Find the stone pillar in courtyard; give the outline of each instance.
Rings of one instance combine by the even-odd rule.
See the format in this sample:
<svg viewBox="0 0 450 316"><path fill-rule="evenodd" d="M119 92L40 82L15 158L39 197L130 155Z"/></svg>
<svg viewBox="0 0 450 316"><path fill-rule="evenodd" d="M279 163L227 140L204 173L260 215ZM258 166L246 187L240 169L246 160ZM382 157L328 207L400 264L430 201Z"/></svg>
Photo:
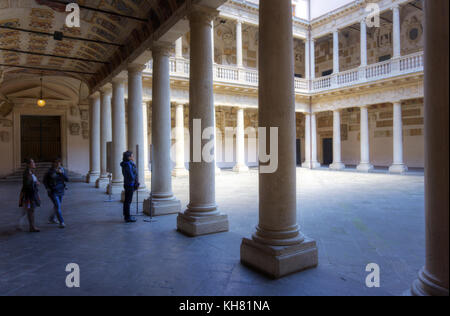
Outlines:
<svg viewBox="0 0 450 316"><path fill-rule="evenodd" d="M145 148L144 137L144 123L143 102L142 79L142 72L145 68L145 65L135 64L131 64L128 68L128 150L130 150L134 153L135 159L138 157L137 162L138 176L140 184L139 191L139 202L141 202L148 197L149 193L146 187L145 180L145 156L144 152ZM139 151L136 153L136 145L139 145ZM134 199L138 196L135 194Z"/></svg>
<svg viewBox="0 0 450 316"><path fill-rule="evenodd" d="M236 22L236 53L237 63L237 67L243 67L243 52L242 33L242 21L238 20Z"/></svg>
<svg viewBox="0 0 450 316"><path fill-rule="evenodd" d="M237 117L236 140L236 164L233 169L234 172L248 172L249 169L245 162L245 137L244 108L240 107L237 110Z"/></svg>
<svg viewBox="0 0 450 316"><path fill-rule="evenodd" d="M315 79L315 39L313 38L311 38L309 48L310 46L310 79L313 80Z"/></svg>
<svg viewBox="0 0 450 316"><path fill-rule="evenodd" d="M392 7L393 15L393 58L397 58L401 57L401 28L400 13L400 9L398 4L396 4Z"/></svg>
<svg viewBox="0 0 450 316"><path fill-rule="evenodd" d="M425 17L425 77L424 81L425 99L425 222L426 251L424 268L420 271L418 279L412 285L411 294L419 296L449 296L449 149L449 94L448 90L449 80L449 0L433 0L431 1L424 1L425 5L424 13Z"/></svg>
<svg viewBox="0 0 450 316"><path fill-rule="evenodd" d="M180 103L176 103L175 108L176 106L175 115L176 115L175 122L176 126L175 127L175 166L171 174L176 177L187 176L188 172L185 166L185 145L184 136L185 138L184 131L184 104Z"/></svg>
<svg viewBox="0 0 450 316"><path fill-rule="evenodd" d="M345 169L345 165L342 163L341 156L341 128L340 111L338 110L334 110L333 113L333 162L330 166L330 169L337 170L341 170Z"/></svg>
<svg viewBox="0 0 450 316"><path fill-rule="evenodd" d="M312 168L311 163L311 156L312 158L311 151L311 116L309 113L305 113L305 160L303 164L302 165L303 168Z"/></svg>
<svg viewBox="0 0 450 316"><path fill-rule="evenodd" d="M172 189L172 182L171 171L172 167L171 154L171 114L170 91L170 69L169 60L171 47L168 45L157 44L152 50L153 57L152 116L152 141L153 147L152 168L151 191L150 198L144 202L144 213L155 216L177 213L181 211L181 202L174 197Z"/></svg>
<svg viewBox="0 0 450 316"><path fill-rule="evenodd" d="M339 63L340 62L339 57L339 29L338 31L337 29L333 31L333 73L335 74L339 73L340 68Z"/></svg>
<svg viewBox="0 0 450 316"><path fill-rule="evenodd" d="M322 165L318 162L317 149L317 128L316 113L312 113L311 116L311 153L312 159L311 164L311 168L318 168Z"/></svg>
<svg viewBox="0 0 450 316"><path fill-rule="evenodd" d="M370 163L370 159L369 128L368 106L364 106L360 108L361 113L360 114L360 163L357 167L357 170L363 172L368 172L374 169L373 165Z"/></svg>
<svg viewBox="0 0 450 316"><path fill-rule="evenodd" d="M215 198L215 164L214 157L202 157L202 151L205 145L212 149L214 156L215 148L214 131L210 131L213 136L209 139L200 139L205 127L214 130L215 126L215 118L213 84L212 35L212 19L217 15L218 11L194 5L189 15L191 37L190 42L191 51L190 58L189 126L191 139L190 144L189 191L189 204L186 211L178 215L177 222L177 227L179 231L191 236L195 236L226 231L229 229L228 217L219 213ZM194 120L201 120L201 131L194 130ZM210 158L206 162L204 158Z"/></svg>
<svg viewBox="0 0 450 316"><path fill-rule="evenodd" d="M361 28L360 35L360 45L361 67L366 67L367 65L367 27L366 20L365 18L361 21L360 26L360 30Z"/></svg>
<svg viewBox="0 0 450 316"><path fill-rule="evenodd" d="M112 137L111 108L111 86L107 86L100 89L101 99L101 111L100 144L100 154L101 172L99 177L96 182L96 188L106 188L109 182L109 173L107 169L107 143L112 141Z"/></svg>
<svg viewBox="0 0 450 316"><path fill-rule="evenodd" d="M402 105L400 101L394 102L393 107L393 164L390 166L389 171L391 173L405 173L408 169L404 163L403 156L403 133L402 110Z"/></svg>
<svg viewBox="0 0 450 316"><path fill-rule="evenodd" d="M149 166L149 139L148 128L149 124L148 117L148 103L144 101L142 105L143 107L143 118L144 140L144 175L146 183L146 187L150 184L151 176L151 172Z"/></svg>
<svg viewBox="0 0 450 316"><path fill-rule="evenodd" d="M90 103L90 117L89 115L90 125L89 127L90 131L90 169L88 174L86 178L86 182L92 184L96 182L100 175L100 119L101 115L100 106L100 95L97 91L96 93L92 94L89 99Z"/></svg>
<svg viewBox="0 0 450 316"><path fill-rule="evenodd" d="M260 162L259 189L259 223L251 239L243 239L241 247L241 262L272 277L277 278L318 265L318 252L315 241L309 239L302 235L297 224L296 199L296 150L295 146L296 132L294 88L294 72L292 11L291 0L260 0L259 29L260 39L259 43L260 61L259 71L260 75L259 88L259 126L266 129L266 147L270 149L270 128L278 128L278 168L273 172L268 172L269 162L265 163Z"/></svg>
<svg viewBox="0 0 450 316"><path fill-rule="evenodd" d="M120 194L123 189L123 177L120 163L121 163L123 154L126 150L126 133L125 110L124 88L125 82L125 78L114 78L112 81L112 154L111 160L112 168L112 180L110 185L108 185L107 193L114 194Z"/></svg>

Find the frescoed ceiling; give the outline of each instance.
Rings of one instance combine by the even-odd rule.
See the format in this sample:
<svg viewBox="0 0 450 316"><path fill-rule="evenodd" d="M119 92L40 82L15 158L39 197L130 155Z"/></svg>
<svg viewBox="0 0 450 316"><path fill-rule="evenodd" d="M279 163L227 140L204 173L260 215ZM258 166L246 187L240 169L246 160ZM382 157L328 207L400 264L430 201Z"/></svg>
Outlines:
<svg viewBox="0 0 450 316"><path fill-rule="evenodd" d="M151 34L181 6L187 0L80 0L76 1L79 5L140 19L144 21L81 8L81 28L70 28L65 25L66 15L64 2L76 2L67 0L63 1L39 0L0 0L0 25L15 28L11 29L0 28L0 48L8 50L0 50L0 64L7 65L18 65L36 68L67 70L74 71L65 75L77 78L87 83L92 83L99 74L106 73L116 64L126 58L129 49L133 49L136 45ZM27 74L34 74L57 75L47 70L22 69L0 66L0 73L3 73L3 80ZM55 31L64 33L64 37L61 41L53 39L53 35ZM97 41L97 42L67 39L67 36ZM24 51L46 55L30 54L21 53ZM72 57L77 59L65 59L56 56ZM24 32L16 29L22 29L35 32ZM112 43L110 45L101 42ZM47 33L51 36L40 33Z"/></svg>

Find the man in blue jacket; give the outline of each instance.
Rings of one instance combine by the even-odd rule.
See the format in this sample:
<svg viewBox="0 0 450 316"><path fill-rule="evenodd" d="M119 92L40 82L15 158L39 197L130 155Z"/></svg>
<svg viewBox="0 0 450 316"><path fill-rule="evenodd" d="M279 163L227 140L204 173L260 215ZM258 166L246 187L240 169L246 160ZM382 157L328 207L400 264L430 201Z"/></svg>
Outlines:
<svg viewBox="0 0 450 316"><path fill-rule="evenodd" d="M61 206L66 187L65 182L68 182L69 180L63 167L60 159L55 159L51 167L48 171L44 177L43 183L47 190L49 198L52 200L54 206L54 210L49 219L49 222L53 224L57 224L56 218L58 219L60 228L65 228L64 219L62 215L62 210Z"/></svg>
<svg viewBox="0 0 450 316"><path fill-rule="evenodd" d="M134 160L133 153L130 151L126 151L128 152L123 153L123 161L121 162L122 172L124 179L124 183L125 197L123 207L123 214L125 222L132 223L136 222L136 219L130 215L130 206L132 202L134 192L139 188L139 184L137 170Z"/></svg>

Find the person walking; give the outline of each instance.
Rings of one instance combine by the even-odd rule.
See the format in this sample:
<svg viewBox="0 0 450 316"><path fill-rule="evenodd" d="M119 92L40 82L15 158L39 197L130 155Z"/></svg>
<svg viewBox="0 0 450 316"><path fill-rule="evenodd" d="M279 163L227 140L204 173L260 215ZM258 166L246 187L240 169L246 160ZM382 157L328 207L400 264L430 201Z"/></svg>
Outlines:
<svg viewBox="0 0 450 316"><path fill-rule="evenodd" d="M54 206L53 210L49 218L49 223L54 224L59 224L59 228L65 228L65 224L64 219L62 215L62 202L64 195L66 187L65 181L66 182L70 181L69 180L63 167L60 159L55 159L51 167L48 171L44 177L43 183L47 190L49 198L50 198Z"/></svg>
<svg viewBox="0 0 450 316"><path fill-rule="evenodd" d="M40 206L41 203L38 190L39 182L34 172L36 168L35 161L31 158L25 160L26 168L23 174L23 184L20 196L19 207L23 207L27 214L29 223L29 231L33 233L36 232L40 232L40 230L36 227L35 222L35 209Z"/></svg>
<svg viewBox="0 0 450 316"><path fill-rule="evenodd" d="M124 183L125 197L123 205L123 214L125 222L132 223L136 222L136 218L130 215L130 208L133 198L134 192L139 188L139 184L137 170L136 165L134 162L134 157L132 151L128 151L123 154L123 160L121 163L122 172L124 179Z"/></svg>

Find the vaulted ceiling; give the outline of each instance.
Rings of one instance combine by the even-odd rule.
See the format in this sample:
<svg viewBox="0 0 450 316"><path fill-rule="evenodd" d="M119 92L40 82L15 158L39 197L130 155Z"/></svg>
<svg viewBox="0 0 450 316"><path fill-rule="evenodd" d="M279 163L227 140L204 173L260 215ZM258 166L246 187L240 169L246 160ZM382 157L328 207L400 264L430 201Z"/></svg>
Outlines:
<svg viewBox="0 0 450 316"><path fill-rule="evenodd" d="M179 8L186 0L81 0L75 1L81 6L81 28L70 28L65 25L67 14L65 10L66 4L74 0L57 1L49 0L0 0L0 79L16 78L28 74L65 75L77 78L90 85L107 73L130 54L130 51L151 34ZM62 32L63 40L54 40L54 32ZM12 66L22 66L30 68L16 68ZM58 72L50 71L55 68Z"/></svg>

